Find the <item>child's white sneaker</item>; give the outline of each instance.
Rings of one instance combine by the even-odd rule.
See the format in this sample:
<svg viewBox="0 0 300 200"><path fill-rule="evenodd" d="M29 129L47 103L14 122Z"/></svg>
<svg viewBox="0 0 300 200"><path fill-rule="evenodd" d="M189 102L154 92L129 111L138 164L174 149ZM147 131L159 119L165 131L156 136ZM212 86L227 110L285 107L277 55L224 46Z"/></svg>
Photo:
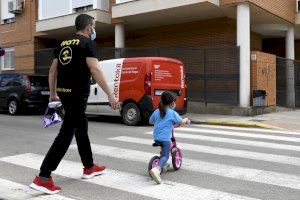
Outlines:
<svg viewBox="0 0 300 200"><path fill-rule="evenodd" d="M150 174L154 181L158 184L162 183L161 182L161 174L160 176L161 170L159 166L158 166L156 167L155 167L150 170Z"/></svg>
<svg viewBox="0 0 300 200"><path fill-rule="evenodd" d="M163 166L163 171L167 172L168 171L171 169L171 163L170 158L164 167Z"/></svg>

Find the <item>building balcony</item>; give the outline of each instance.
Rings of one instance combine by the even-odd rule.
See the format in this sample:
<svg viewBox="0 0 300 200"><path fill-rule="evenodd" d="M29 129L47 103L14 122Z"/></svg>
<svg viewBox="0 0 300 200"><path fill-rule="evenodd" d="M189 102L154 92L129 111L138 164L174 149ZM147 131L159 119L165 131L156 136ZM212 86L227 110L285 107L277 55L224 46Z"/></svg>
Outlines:
<svg viewBox="0 0 300 200"><path fill-rule="evenodd" d="M176 0L178 1L170 0L116 0L116 4L112 5L112 18L120 22L125 21L127 28L139 28L172 24L201 20L223 17L224 15L219 7L219 0Z"/></svg>
<svg viewBox="0 0 300 200"><path fill-rule="evenodd" d="M38 36L48 38L62 39L67 35L75 32L74 26L76 17L81 13L85 13L90 15L94 17L96 22L96 30L103 33L110 31L111 17L110 7L109 0L78 0L74 1L70 0L39 0L39 5L38 20L36 23L36 31Z"/></svg>

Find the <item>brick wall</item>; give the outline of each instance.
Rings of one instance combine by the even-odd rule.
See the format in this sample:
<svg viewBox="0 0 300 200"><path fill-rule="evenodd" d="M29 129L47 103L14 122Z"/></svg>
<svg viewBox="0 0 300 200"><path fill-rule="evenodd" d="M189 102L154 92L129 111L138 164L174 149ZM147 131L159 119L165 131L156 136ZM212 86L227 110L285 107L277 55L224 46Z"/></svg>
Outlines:
<svg viewBox="0 0 300 200"><path fill-rule="evenodd" d="M129 47L190 47L209 47L232 46L236 46L235 33L229 32L229 19L225 18L218 18L220 19L215 19L181 24L165 26L133 31L126 31L126 46Z"/></svg>
<svg viewBox="0 0 300 200"><path fill-rule="evenodd" d="M214 19L180 24L157 27L145 29L135 30L126 31L126 39L125 46L128 47L213 47L236 46L236 23L234 20L227 18L220 18ZM97 40L99 47L114 47L114 35L106 35L104 36L99 36ZM252 50L261 50L261 37L259 34L251 33L251 46Z"/></svg>
<svg viewBox="0 0 300 200"><path fill-rule="evenodd" d="M295 0L220 0L220 5L237 4L235 3L246 2L250 2L274 14L290 22L295 23L295 18L296 4Z"/></svg>
<svg viewBox="0 0 300 200"><path fill-rule="evenodd" d="M286 57L285 54L285 38L273 38L269 39L264 39L263 42L263 51L267 53L273 54L280 57ZM295 60L300 60L300 40L295 40Z"/></svg>
<svg viewBox="0 0 300 200"><path fill-rule="evenodd" d="M35 21L37 17L36 14L36 1L26 1L25 9L22 14L17 14L15 23L0 25L1 46L8 48L12 47L15 48L15 72L30 72L28 73L34 72L34 47Z"/></svg>
<svg viewBox="0 0 300 200"><path fill-rule="evenodd" d="M271 54L264 53L262 52L252 51L251 54L251 58L253 58L253 55L256 55L256 60L251 59L251 95L253 92L253 90L264 90L267 92L266 101L265 100L266 106L275 106L276 104L276 56Z"/></svg>

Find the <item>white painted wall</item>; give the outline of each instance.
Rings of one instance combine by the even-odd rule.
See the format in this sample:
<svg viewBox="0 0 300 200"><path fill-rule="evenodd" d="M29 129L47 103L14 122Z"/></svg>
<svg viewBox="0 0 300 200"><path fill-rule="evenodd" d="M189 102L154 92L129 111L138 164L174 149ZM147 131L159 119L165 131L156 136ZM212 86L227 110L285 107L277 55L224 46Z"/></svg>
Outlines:
<svg viewBox="0 0 300 200"><path fill-rule="evenodd" d="M94 9L107 10L108 12L109 8L109 0L39 0L39 20L47 19L66 15L72 14L74 8L82 7L90 5L94 5L93 6ZM7 0L1 0L1 2L4 1L9 1Z"/></svg>
<svg viewBox="0 0 300 200"><path fill-rule="evenodd" d="M237 5L237 44L240 48L240 106L243 107L249 107L250 105L250 7L248 3L241 3Z"/></svg>
<svg viewBox="0 0 300 200"><path fill-rule="evenodd" d="M133 0L116 0L116 4L123 3L131 1L135 1Z"/></svg>
<svg viewBox="0 0 300 200"><path fill-rule="evenodd" d="M110 7L109 3L110 4L109 0L95 0L98 1L97 4L97 9L108 11L109 11L109 5Z"/></svg>
<svg viewBox="0 0 300 200"><path fill-rule="evenodd" d="M73 8L76 8L85 6L89 5L93 5L93 0L74 0L73 3Z"/></svg>
<svg viewBox="0 0 300 200"><path fill-rule="evenodd" d="M42 18L39 19L45 19L52 18L69 14L71 14L70 11L71 4L70 0L39 0L40 3L42 1L41 5L42 11L41 10Z"/></svg>
<svg viewBox="0 0 300 200"><path fill-rule="evenodd" d="M15 15L8 12L8 2L12 0L0 0L1 6L0 5L1 9L1 14L0 18L1 16L1 21L6 19L13 18Z"/></svg>

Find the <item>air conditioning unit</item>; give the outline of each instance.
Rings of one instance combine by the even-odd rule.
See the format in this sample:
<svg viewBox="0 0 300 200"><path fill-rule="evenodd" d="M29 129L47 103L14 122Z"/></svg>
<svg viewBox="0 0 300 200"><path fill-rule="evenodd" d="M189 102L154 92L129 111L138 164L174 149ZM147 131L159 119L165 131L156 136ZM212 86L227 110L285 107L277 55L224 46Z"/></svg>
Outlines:
<svg viewBox="0 0 300 200"><path fill-rule="evenodd" d="M8 11L11 13L18 14L23 12L25 5L25 0L11 0L13 1L9 1L8 4Z"/></svg>

